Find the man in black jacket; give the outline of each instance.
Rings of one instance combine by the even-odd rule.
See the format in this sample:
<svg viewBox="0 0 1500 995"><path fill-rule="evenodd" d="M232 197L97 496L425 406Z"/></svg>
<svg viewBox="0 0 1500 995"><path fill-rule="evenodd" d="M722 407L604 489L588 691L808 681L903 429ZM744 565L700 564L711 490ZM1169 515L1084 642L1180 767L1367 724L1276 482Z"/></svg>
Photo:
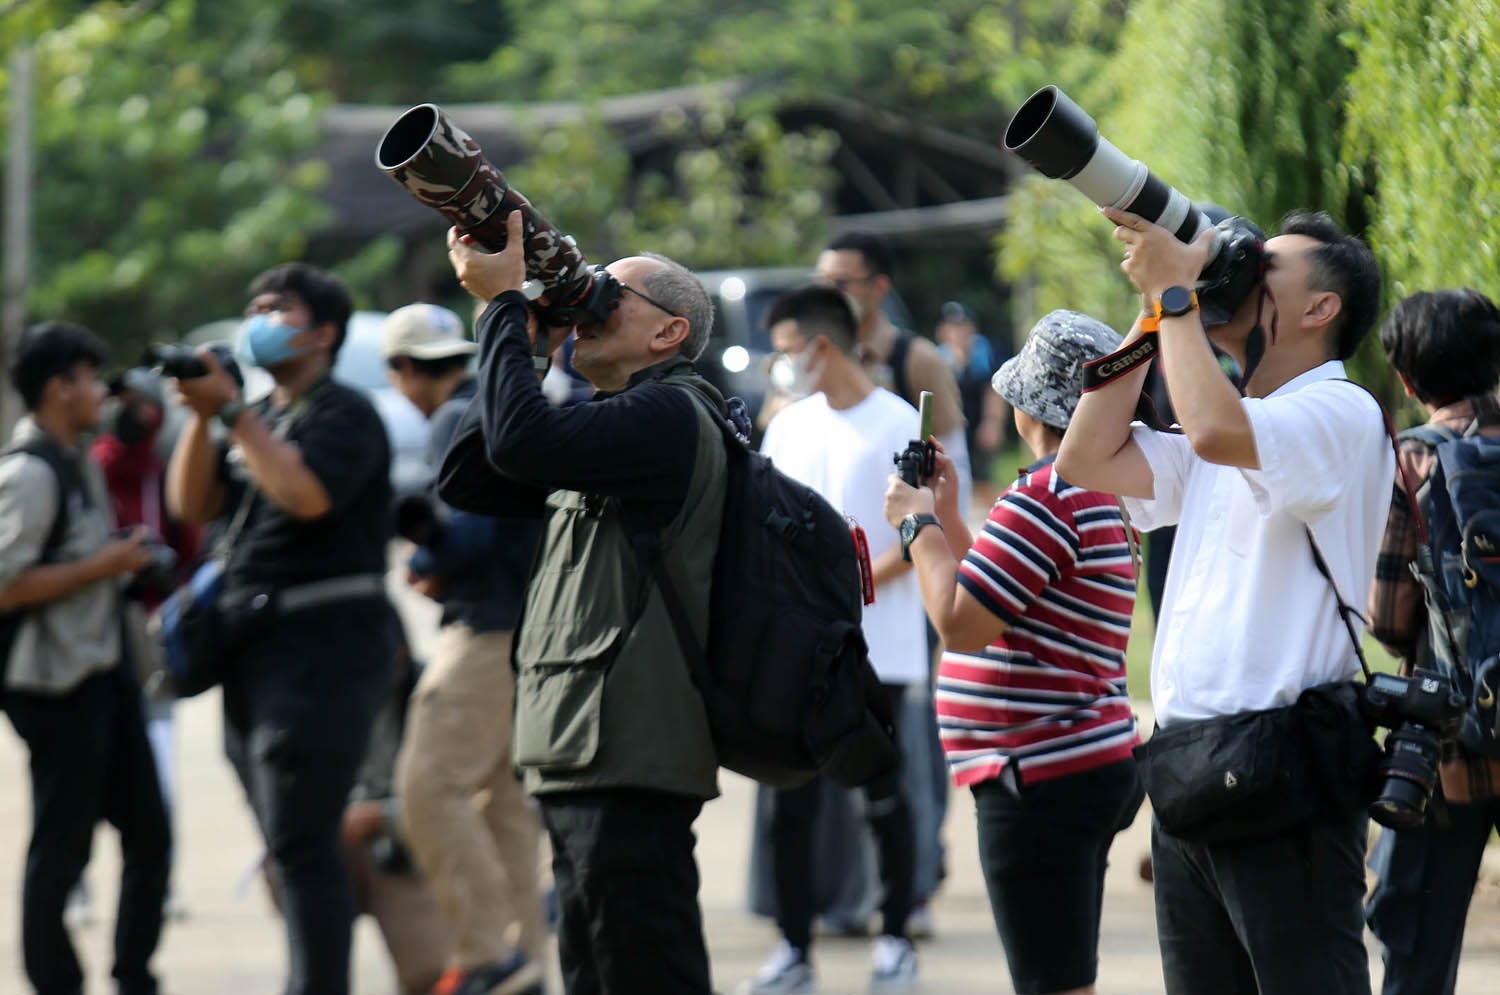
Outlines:
<svg viewBox="0 0 1500 995"><path fill-rule="evenodd" d="M510 216L507 251L485 255L455 230L449 236L450 257L464 287L488 306L479 321L479 392L457 432L443 467L439 491L450 504L480 513L545 515L545 531L516 638L517 697L513 751L551 838L560 909L559 947L568 995L708 995L709 972L702 932L692 826L704 800L717 795L717 761L705 713L665 606L637 550L636 538L655 532L663 562L696 629L706 633L708 590L723 504L726 460L721 436L694 390L722 407L722 399L690 367L711 327L712 305L693 274L661 256L631 256L607 267L617 302L606 321L578 325L573 363L601 392L589 403L554 409L542 394L533 365L519 212Z"/></svg>
<svg viewBox="0 0 1500 995"><path fill-rule="evenodd" d="M330 372L344 337L352 302L342 284L321 270L295 262L258 275L235 347L240 362L267 368L276 383L270 396L249 406L210 350L199 351L209 374L177 382L191 413L170 461L167 490L169 509L184 521L204 523L224 519L233 542L228 552L221 605L239 627L223 681L226 751L242 782L271 856L271 870L281 889L290 952L288 995L346 995L354 903L338 846L341 817L385 690L393 656L383 582L390 507L389 444L379 416L364 395L333 380ZM215 420L229 433L226 448L209 432Z"/></svg>

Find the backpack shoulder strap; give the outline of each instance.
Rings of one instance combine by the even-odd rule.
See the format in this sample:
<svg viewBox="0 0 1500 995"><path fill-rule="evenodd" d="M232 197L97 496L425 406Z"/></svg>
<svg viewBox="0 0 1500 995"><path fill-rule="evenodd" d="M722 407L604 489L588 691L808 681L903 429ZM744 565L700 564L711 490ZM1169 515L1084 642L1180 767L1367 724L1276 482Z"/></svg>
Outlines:
<svg viewBox="0 0 1500 995"><path fill-rule="evenodd" d="M70 519L69 513L73 495L77 494L84 506L91 506L93 501L81 472L75 462L50 438L37 438L23 444L6 449L4 454L21 453L35 457L47 465L56 479L58 487L57 501L52 523L37 562L46 564L54 558L64 542Z"/></svg>
<svg viewBox="0 0 1500 995"><path fill-rule="evenodd" d="M1410 439L1422 442L1430 448L1434 449L1446 442L1453 441L1462 438L1461 434L1441 425L1424 424L1408 428L1399 433L1397 437L1401 442Z"/></svg>
<svg viewBox="0 0 1500 995"><path fill-rule="evenodd" d="M892 376L892 386L896 394L904 399L911 400L909 393L910 385L906 371L907 361L915 334L902 328L894 341L887 360Z"/></svg>

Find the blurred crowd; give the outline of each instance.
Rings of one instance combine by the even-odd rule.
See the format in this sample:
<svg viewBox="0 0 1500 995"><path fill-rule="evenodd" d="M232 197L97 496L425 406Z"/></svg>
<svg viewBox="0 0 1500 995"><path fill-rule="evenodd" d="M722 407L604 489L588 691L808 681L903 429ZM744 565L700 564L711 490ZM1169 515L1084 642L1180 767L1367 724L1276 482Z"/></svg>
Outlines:
<svg viewBox="0 0 1500 995"><path fill-rule="evenodd" d="M336 277L302 262L275 267L253 281L232 350L199 349L195 369L113 368L99 336L63 320L33 324L14 347L10 375L28 410L0 461L0 700L29 754L34 817L21 898L23 970L39 995L80 995L85 979L68 928L93 917L85 869L96 824L116 827L124 854L111 977L121 995L156 995L152 958L165 922L190 914L171 889L174 839L174 700L215 686L222 693L225 749L265 848L264 874L286 932L289 995L347 993L353 919L375 918L405 993L541 995L554 955L569 995L711 992L691 826L718 789L714 740L679 631L704 634L728 471L717 424L751 425L694 367L712 325L713 301L692 273L666 256L629 256L605 268L618 299L606 319L549 330L526 293L522 239L488 253L454 230L447 251L473 314L416 301L385 316L380 351L391 384L428 423L430 484L397 493L383 419L365 394L332 376L354 304ZM1372 326L1369 250L1322 219L1291 222L1267 244L1261 289L1224 322L1196 324L1198 303L1168 292L1191 286L1203 260L1144 220L1113 214L1143 311L1127 337L1076 311L1044 315L1019 345L984 333L971 303L950 299L920 332L891 318L894 261L880 237L846 232L816 255L816 279L779 296L764 319L775 355L759 451L860 527L872 593L860 627L901 760L855 790L823 780L758 791L746 904L775 923L775 944L741 995L815 992L818 934L868 936L871 991L919 986L922 942L940 931L949 792L971 791L997 942L1016 992L1093 992L1103 877L1112 843L1155 787L1133 757L1142 737L1126 694L1125 650L1144 564L1139 533L1177 526L1175 545L1155 547L1153 697L1162 729L1290 704L1305 688L1347 678L1356 663L1334 600L1370 601L1372 630L1411 666L1422 662L1423 604L1405 580L1416 553L1380 419L1364 393L1340 390L1345 360ZM1337 811L1228 845L1154 826L1151 860L1169 992L1366 992L1363 812ZM1495 815L1489 765L1445 746L1446 823L1382 835L1368 920L1387 951L1386 993L1453 991L1467 898ZM1380 332L1399 376L1436 422L1460 434L1491 412L1500 371L1500 315L1479 293L1451 291L1404 301ZM442 610L430 653L418 660L384 585L393 548L410 589ZM1143 370L1100 383L1097 365L1149 337L1165 357L1149 387ZM1177 430L1161 433L1135 421L1137 398L1156 389ZM893 456L915 443L931 461L918 481L894 475ZM1430 452L1405 439L1402 466L1419 480L1432 472ZM1020 446L1025 468L998 479L995 456ZM248 369L269 375L269 392L247 395Z"/></svg>

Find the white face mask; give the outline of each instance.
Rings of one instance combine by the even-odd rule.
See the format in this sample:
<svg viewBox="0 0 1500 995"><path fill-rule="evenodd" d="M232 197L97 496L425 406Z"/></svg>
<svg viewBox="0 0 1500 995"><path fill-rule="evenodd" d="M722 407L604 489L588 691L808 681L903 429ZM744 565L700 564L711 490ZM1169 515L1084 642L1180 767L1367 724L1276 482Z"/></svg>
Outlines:
<svg viewBox="0 0 1500 995"><path fill-rule="evenodd" d="M774 364L771 373L771 379L776 386L794 395L805 396L815 392L822 372L822 364L813 365L813 350L810 346L795 355L783 355Z"/></svg>

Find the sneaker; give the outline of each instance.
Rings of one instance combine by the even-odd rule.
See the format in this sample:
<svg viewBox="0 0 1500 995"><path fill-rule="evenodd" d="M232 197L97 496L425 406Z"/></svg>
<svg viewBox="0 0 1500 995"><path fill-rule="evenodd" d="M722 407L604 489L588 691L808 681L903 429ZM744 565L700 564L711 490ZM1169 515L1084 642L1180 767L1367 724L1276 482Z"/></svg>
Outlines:
<svg viewBox="0 0 1500 995"><path fill-rule="evenodd" d="M890 991L907 989L915 986L917 971L917 962L914 949L910 941L902 937L883 935L875 940L872 949L872 968L870 991Z"/></svg>
<svg viewBox="0 0 1500 995"><path fill-rule="evenodd" d="M817 991L816 980L805 953L793 947L784 938L778 944L767 961L760 969L754 979L741 983L736 995L806 995Z"/></svg>
<svg viewBox="0 0 1500 995"><path fill-rule="evenodd" d="M907 937L913 940L931 940L935 935L935 926L930 908L925 902L912 907L906 922L905 932Z"/></svg>
<svg viewBox="0 0 1500 995"><path fill-rule="evenodd" d="M505 961L468 970L452 967L445 972L431 991L431 995L528 995L541 989L543 978L540 966L518 951Z"/></svg>

